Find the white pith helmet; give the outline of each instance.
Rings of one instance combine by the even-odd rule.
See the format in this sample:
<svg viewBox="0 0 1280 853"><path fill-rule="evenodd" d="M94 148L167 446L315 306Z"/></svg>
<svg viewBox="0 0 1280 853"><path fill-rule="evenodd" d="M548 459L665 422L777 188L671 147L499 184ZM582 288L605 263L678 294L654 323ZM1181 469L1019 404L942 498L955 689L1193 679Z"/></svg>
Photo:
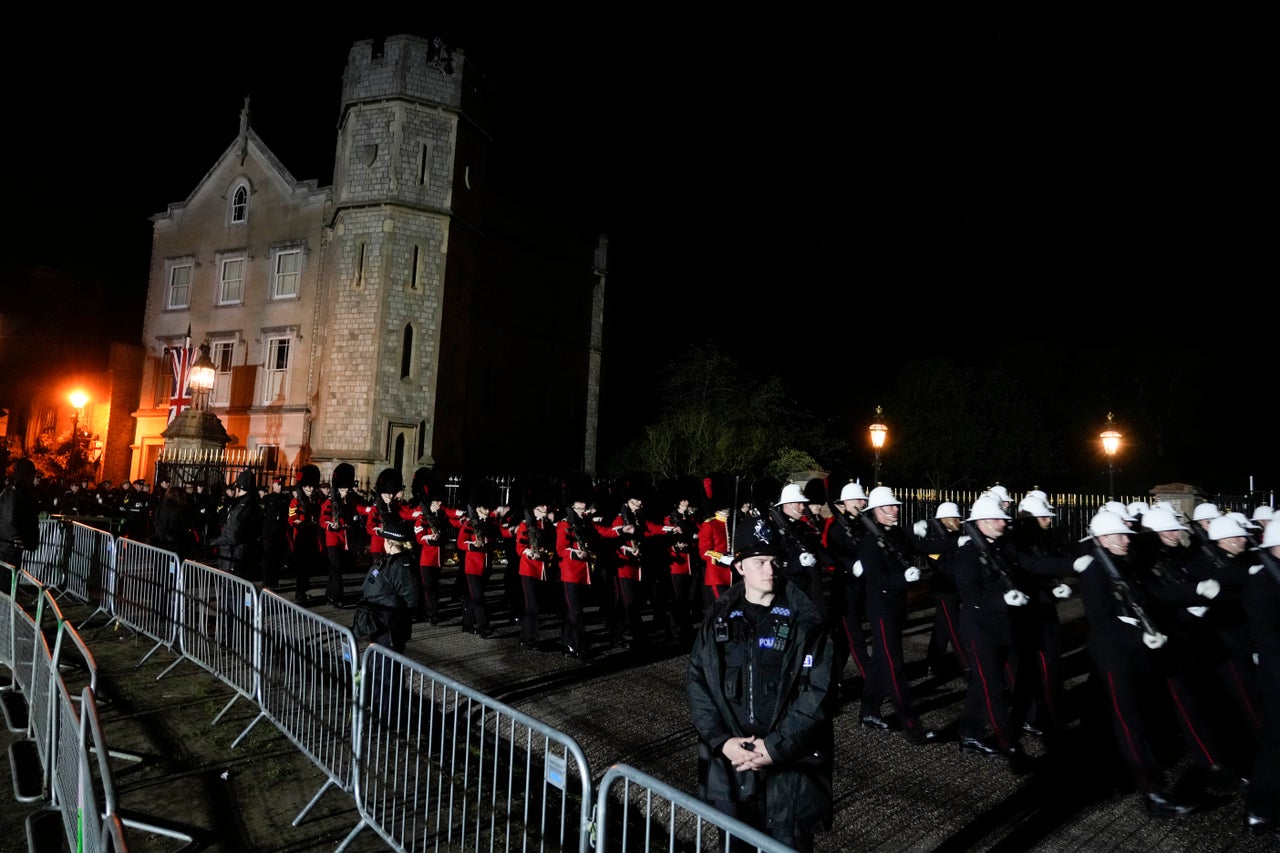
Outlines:
<svg viewBox="0 0 1280 853"><path fill-rule="evenodd" d="M998 500L991 497L979 497L972 505L968 521L974 521L986 519L998 519L1009 520L1010 516L1002 509Z"/></svg>
<svg viewBox="0 0 1280 853"><path fill-rule="evenodd" d="M1122 517L1113 512L1104 509L1099 511L1089 523L1089 532L1091 536L1096 537L1115 534L1122 534L1131 535L1133 532Z"/></svg>
<svg viewBox="0 0 1280 853"><path fill-rule="evenodd" d="M852 482L845 485L841 490L839 500L842 502L849 500L867 500L868 497L860 483L856 482Z"/></svg>
<svg viewBox="0 0 1280 853"><path fill-rule="evenodd" d="M1212 520L1222 516L1217 506L1212 503L1206 502L1197 505L1194 509L1192 517L1193 521Z"/></svg>
<svg viewBox="0 0 1280 853"><path fill-rule="evenodd" d="M804 494L801 487L797 484L792 483L786 485L783 489L780 497L774 506L779 506L789 503L809 503L808 499Z"/></svg>
<svg viewBox="0 0 1280 853"><path fill-rule="evenodd" d="M1162 507L1154 507L1144 514L1141 522L1144 527L1157 532L1177 530L1188 531L1188 527L1182 524L1172 512Z"/></svg>
<svg viewBox="0 0 1280 853"><path fill-rule="evenodd" d="M891 489L886 486L877 486L871 491L868 497L868 501L867 510L871 510L881 507L888 506L901 505L901 501L897 500L894 496Z"/></svg>
<svg viewBox="0 0 1280 853"><path fill-rule="evenodd" d="M940 504L935 513L935 518L939 519L948 518L961 518L963 517L956 503L947 501Z"/></svg>
<svg viewBox="0 0 1280 853"><path fill-rule="evenodd" d="M1223 516L1211 520L1208 531L1209 538L1215 541L1235 537L1247 537L1246 531L1234 518Z"/></svg>

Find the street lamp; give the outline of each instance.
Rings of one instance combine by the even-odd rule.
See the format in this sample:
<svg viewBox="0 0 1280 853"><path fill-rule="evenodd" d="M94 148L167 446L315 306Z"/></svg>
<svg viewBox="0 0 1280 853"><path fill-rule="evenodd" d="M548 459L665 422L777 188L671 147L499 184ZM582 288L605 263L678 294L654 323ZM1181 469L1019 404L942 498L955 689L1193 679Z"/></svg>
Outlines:
<svg viewBox="0 0 1280 853"><path fill-rule="evenodd" d="M71 450L68 465L68 474L77 477L82 473L80 439L79 425L84 413L84 409L89 399L88 395L80 389L76 389L69 394L68 398L73 408L73 424Z"/></svg>
<svg viewBox="0 0 1280 853"><path fill-rule="evenodd" d="M879 484L880 474L880 456L887 437L888 428L884 421L884 409L877 404L874 421L869 426L870 439L874 450L874 463L873 486Z"/></svg>
<svg viewBox="0 0 1280 853"><path fill-rule="evenodd" d="M198 411L205 411L208 407L208 398L214 386L216 375L216 368L210 357L210 345L207 340L199 346L199 356L192 365L189 372L188 383L192 391L192 406Z"/></svg>
<svg viewBox="0 0 1280 853"><path fill-rule="evenodd" d="M1108 411L1106 429L1099 436L1108 461L1109 479L1109 497L1115 497L1114 476L1114 457L1120 446L1122 435L1116 428L1113 413Z"/></svg>

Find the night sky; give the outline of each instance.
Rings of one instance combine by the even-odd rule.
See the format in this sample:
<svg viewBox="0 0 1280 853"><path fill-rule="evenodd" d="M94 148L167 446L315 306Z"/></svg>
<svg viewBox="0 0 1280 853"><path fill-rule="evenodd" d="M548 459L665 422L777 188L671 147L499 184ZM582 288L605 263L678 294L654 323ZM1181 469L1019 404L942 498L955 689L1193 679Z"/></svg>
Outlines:
<svg viewBox="0 0 1280 853"><path fill-rule="evenodd" d="M254 128L296 178L330 183L342 68L352 41L401 32L443 37L495 82L504 106L495 132L494 179L597 224L611 240L609 304L628 308L609 330L607 357L647 371L699 340L714 340L753 369L783 374L799 407L860 417L893 388L897 368L907 359L938 355L973 367L989 363L1060 382L1075 369L1109 375L1151 358L1194 373L1203 402L1205 445L1230 436L1186 467L1226 489L1254 474L1267 488L1280 484L1270 390L1275 374L1277 143L1280 139L1277 12L1269 4L1237 2L1196 10L1170 3L1142 16L1080 5L926 15L924 11L852 13L838 20L794 16L724 20L608 7L577 17L466 21L422 15L328 30L284 18L238 31L152 18L128 28L121 18L29 14L13 26L3 62L12 98L4 140L14 233L6 265L41 263L84 270L118 283L121 306L141 303L150 248L150 216L185 198L236 134L242 98L251 96ZM858 385L832 394L830 373L842 364L859 371ZM1102 417L1114 401L1079 400Z"/></svg>

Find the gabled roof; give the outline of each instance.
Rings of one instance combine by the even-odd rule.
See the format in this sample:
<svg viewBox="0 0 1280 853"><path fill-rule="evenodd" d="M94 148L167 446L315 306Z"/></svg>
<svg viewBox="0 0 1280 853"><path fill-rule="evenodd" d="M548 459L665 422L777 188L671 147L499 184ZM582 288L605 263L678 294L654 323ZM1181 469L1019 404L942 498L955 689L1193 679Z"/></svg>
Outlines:
<svg viewBox="0 0 1280 853"><path fill-rule="evenodd" d="M288 189L291 195L321 194L327 197L331 192L331 187L318 187L318 182L314 179L298 182L251 127L246 129L243 150L244 156L256 158ZM172 217L190 205L199 193L229 161L240 158L242 154L241 138L238 134L183 201L178 203L171 203L163 213L154 214L150 219L153 224L159 220Z"/></svg>

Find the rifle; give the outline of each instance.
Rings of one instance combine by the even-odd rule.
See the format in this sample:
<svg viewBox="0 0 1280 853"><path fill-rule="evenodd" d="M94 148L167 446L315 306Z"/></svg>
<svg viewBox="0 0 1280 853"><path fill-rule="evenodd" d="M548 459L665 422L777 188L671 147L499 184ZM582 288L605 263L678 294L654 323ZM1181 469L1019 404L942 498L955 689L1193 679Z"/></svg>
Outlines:
<svg viewBox="0 0 1280 853"><path fill-rule="evenodd" d="M848 513L838 510L834 502L828 499L827 506L833 517L840 526L850 543L855 549L861 537L855 530L851 521Z"/></svg>
<svg viewBox="0 0 1280 853"><path fill-rule="evenodd" d="M865 512L860 512L858 516L876 540L878 545L887 555L896 559L903 565L914 566L913 562L907 559L895 543L889 541L876 522Z"/></svg>
<svg viewBox="0 0 1280 853"><path fill-rule="evenodd" d="M548 563L551 559L551 549L547 548L543 537L544 531L530 510L526 509L524 514L529 548L533 553L532 559L539 562Z"/></svg>
<svg viewBox="0 0 1280 853"><path fill-rule="evenodd" d="M468 504L466 508L466 515L472 530L474 541L475 550L484 551L488 550L488 543L484 535L482 525L482 520L479 518L478 513L473 505Z"/></svg>
<svg viewBox="0 0 1280 853"><path fill-rule="evenodd" d="M1259 555L1263 565L1268 572L1279 585L1280 583L1280 562L1270 553L1269 549L1263 548L1259 546L1255 546L1252 550L1256 551Z"/></svg>
<svg viewBox="0 0 1280 853"><path fill-rule="evenodd" d="M986 538L972 521L964 521L962 525L965 533L969 536L975 547L981 564L990 569L1001 580L1007 592L1017 589L1002 558L992 552Z"/></svg>
<svg viewBox="0 0 1280 853"><path fill-rule="evenodd" d="M1118 601L1125 605L1139 622L1144 633L1155 635L1164 636L1154 624L1141 606L1134 600L1130 586L1120 573L1111 558L1110 554L1101 544L1095 543L1093 550L1095 560L1102 566L1110 581L1113 594Z"/></svg>

